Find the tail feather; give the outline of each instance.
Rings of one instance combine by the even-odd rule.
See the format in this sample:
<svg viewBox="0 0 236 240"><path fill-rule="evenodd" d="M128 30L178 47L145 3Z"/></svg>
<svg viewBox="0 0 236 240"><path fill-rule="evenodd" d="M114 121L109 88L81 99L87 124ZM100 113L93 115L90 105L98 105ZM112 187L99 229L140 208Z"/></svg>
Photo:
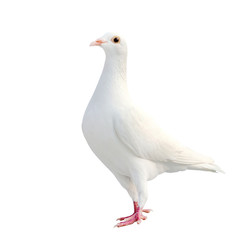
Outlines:
<svg viewBox="0 0 236 240"><path fill-rule="evenodd" d="M204 163L202 164L197 164L188 166L188 169L195 170L200 170L207 171L218 172L225 173L221 168L214 163Z"/></svg>

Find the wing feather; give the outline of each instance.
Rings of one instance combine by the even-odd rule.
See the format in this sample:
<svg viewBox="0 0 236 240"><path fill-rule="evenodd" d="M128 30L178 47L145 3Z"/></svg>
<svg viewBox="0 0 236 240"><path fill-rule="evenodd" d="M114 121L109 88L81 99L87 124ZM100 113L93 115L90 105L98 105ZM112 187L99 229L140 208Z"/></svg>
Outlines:
<svg viewBox="0 0 236 240"><path fill-rule="evenodd" d="M138 157L146 159L157 162L157 161L164 162L171 162L179 164L188 164L188 165L204 163L211 163L214 161L207 157L197 153L190 149L181 145L175 140L162 131L149 117L141 112L135 108L132 108L128 111L124 111L120 113L114 119L114 128L117 135L120 141L134 154Z"/></svg>

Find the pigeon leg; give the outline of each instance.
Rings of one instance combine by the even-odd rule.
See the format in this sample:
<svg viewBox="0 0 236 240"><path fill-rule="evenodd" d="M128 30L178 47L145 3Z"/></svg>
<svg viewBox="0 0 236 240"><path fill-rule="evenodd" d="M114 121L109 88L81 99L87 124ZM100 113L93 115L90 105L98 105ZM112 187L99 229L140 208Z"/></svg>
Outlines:
<svg viewBox="0 0 236 240"><path fill-rule="evenodd" d="M142 212L149 213L153 210L151 209L142 209ZM138 207L138 202L134 202L134 206L135 212L137 211ZM144 218L144 220L145 220L145 219Z"/></svg>
<svg viewBox="0 0 236 240"><path fill-rule="evenodd" d="M132 215L125 217L121 217L116 220L119 221L127 220L137 213L138 207L138 202L133 201L135 202L133 202L134 206L134 213ZM142 212L149 213L153 210L150 209L142 209ZM142 216L144 219L143 220L147 219L146 218L146 217L142 215Z"/></svg>
<svg viewBox="0 0 236 240"><path fill-rule="evenodd" d="M152 210L148 209L142 209L139 207L137 202L134 202L134 213L132 215L125 217L118 218L117 220L122 221L124 222L121 222L115 225L115 227L121 227L130 225L134 223L135 222L137 222L139 225L141 222L141 220L146 220L147 217L142 214L142 212L144 212L148 213Z"/></svg>
<svg viewBox="0 0 236 240"><path fill-rule="evenodd" d="M121 217L116 220L118 221L122 221L132 217L137 211L138 203L134 201L133 203L134 205L134 213L129 216L125 217Z"/></svg>
<svg viewBox="0 0 236 240"><path fill-rule="evenodd" d="M141 220L145 220L146 218L147 217L142 215L142 210L139 206L137 210L134 214L133 214L130 216L125 218L121 218L121 219L125 219L124 221L119 223L114 226L117 227L121 227L130 225L134 223L135 222L137 222L139 225L141 222Z"/></svg>

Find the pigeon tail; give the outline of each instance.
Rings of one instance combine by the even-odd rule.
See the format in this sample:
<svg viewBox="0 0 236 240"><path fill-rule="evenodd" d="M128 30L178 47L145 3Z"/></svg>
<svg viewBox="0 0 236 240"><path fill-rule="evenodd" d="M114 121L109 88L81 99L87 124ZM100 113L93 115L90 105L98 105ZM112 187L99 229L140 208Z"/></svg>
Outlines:
<svg viewBox="0 0 236 240"><path fill-rule="evenodd" d="M188 166L188 169L193 170L198 170L209 171L216 172L225 173L221 168L214 163L204 163L202 164L197 164Z"/></svg>

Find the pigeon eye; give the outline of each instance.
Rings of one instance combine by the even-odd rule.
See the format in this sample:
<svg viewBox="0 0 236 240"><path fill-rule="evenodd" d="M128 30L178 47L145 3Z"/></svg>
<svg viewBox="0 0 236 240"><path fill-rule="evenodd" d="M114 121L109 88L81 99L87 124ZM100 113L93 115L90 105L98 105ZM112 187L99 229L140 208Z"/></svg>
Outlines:
<svg viewBox="0 0 236 240"><path fill-rule="evenodd" d="M120 37L118 36L114 36L111 40L112 42L116 44L120 42Z"/></svg>

